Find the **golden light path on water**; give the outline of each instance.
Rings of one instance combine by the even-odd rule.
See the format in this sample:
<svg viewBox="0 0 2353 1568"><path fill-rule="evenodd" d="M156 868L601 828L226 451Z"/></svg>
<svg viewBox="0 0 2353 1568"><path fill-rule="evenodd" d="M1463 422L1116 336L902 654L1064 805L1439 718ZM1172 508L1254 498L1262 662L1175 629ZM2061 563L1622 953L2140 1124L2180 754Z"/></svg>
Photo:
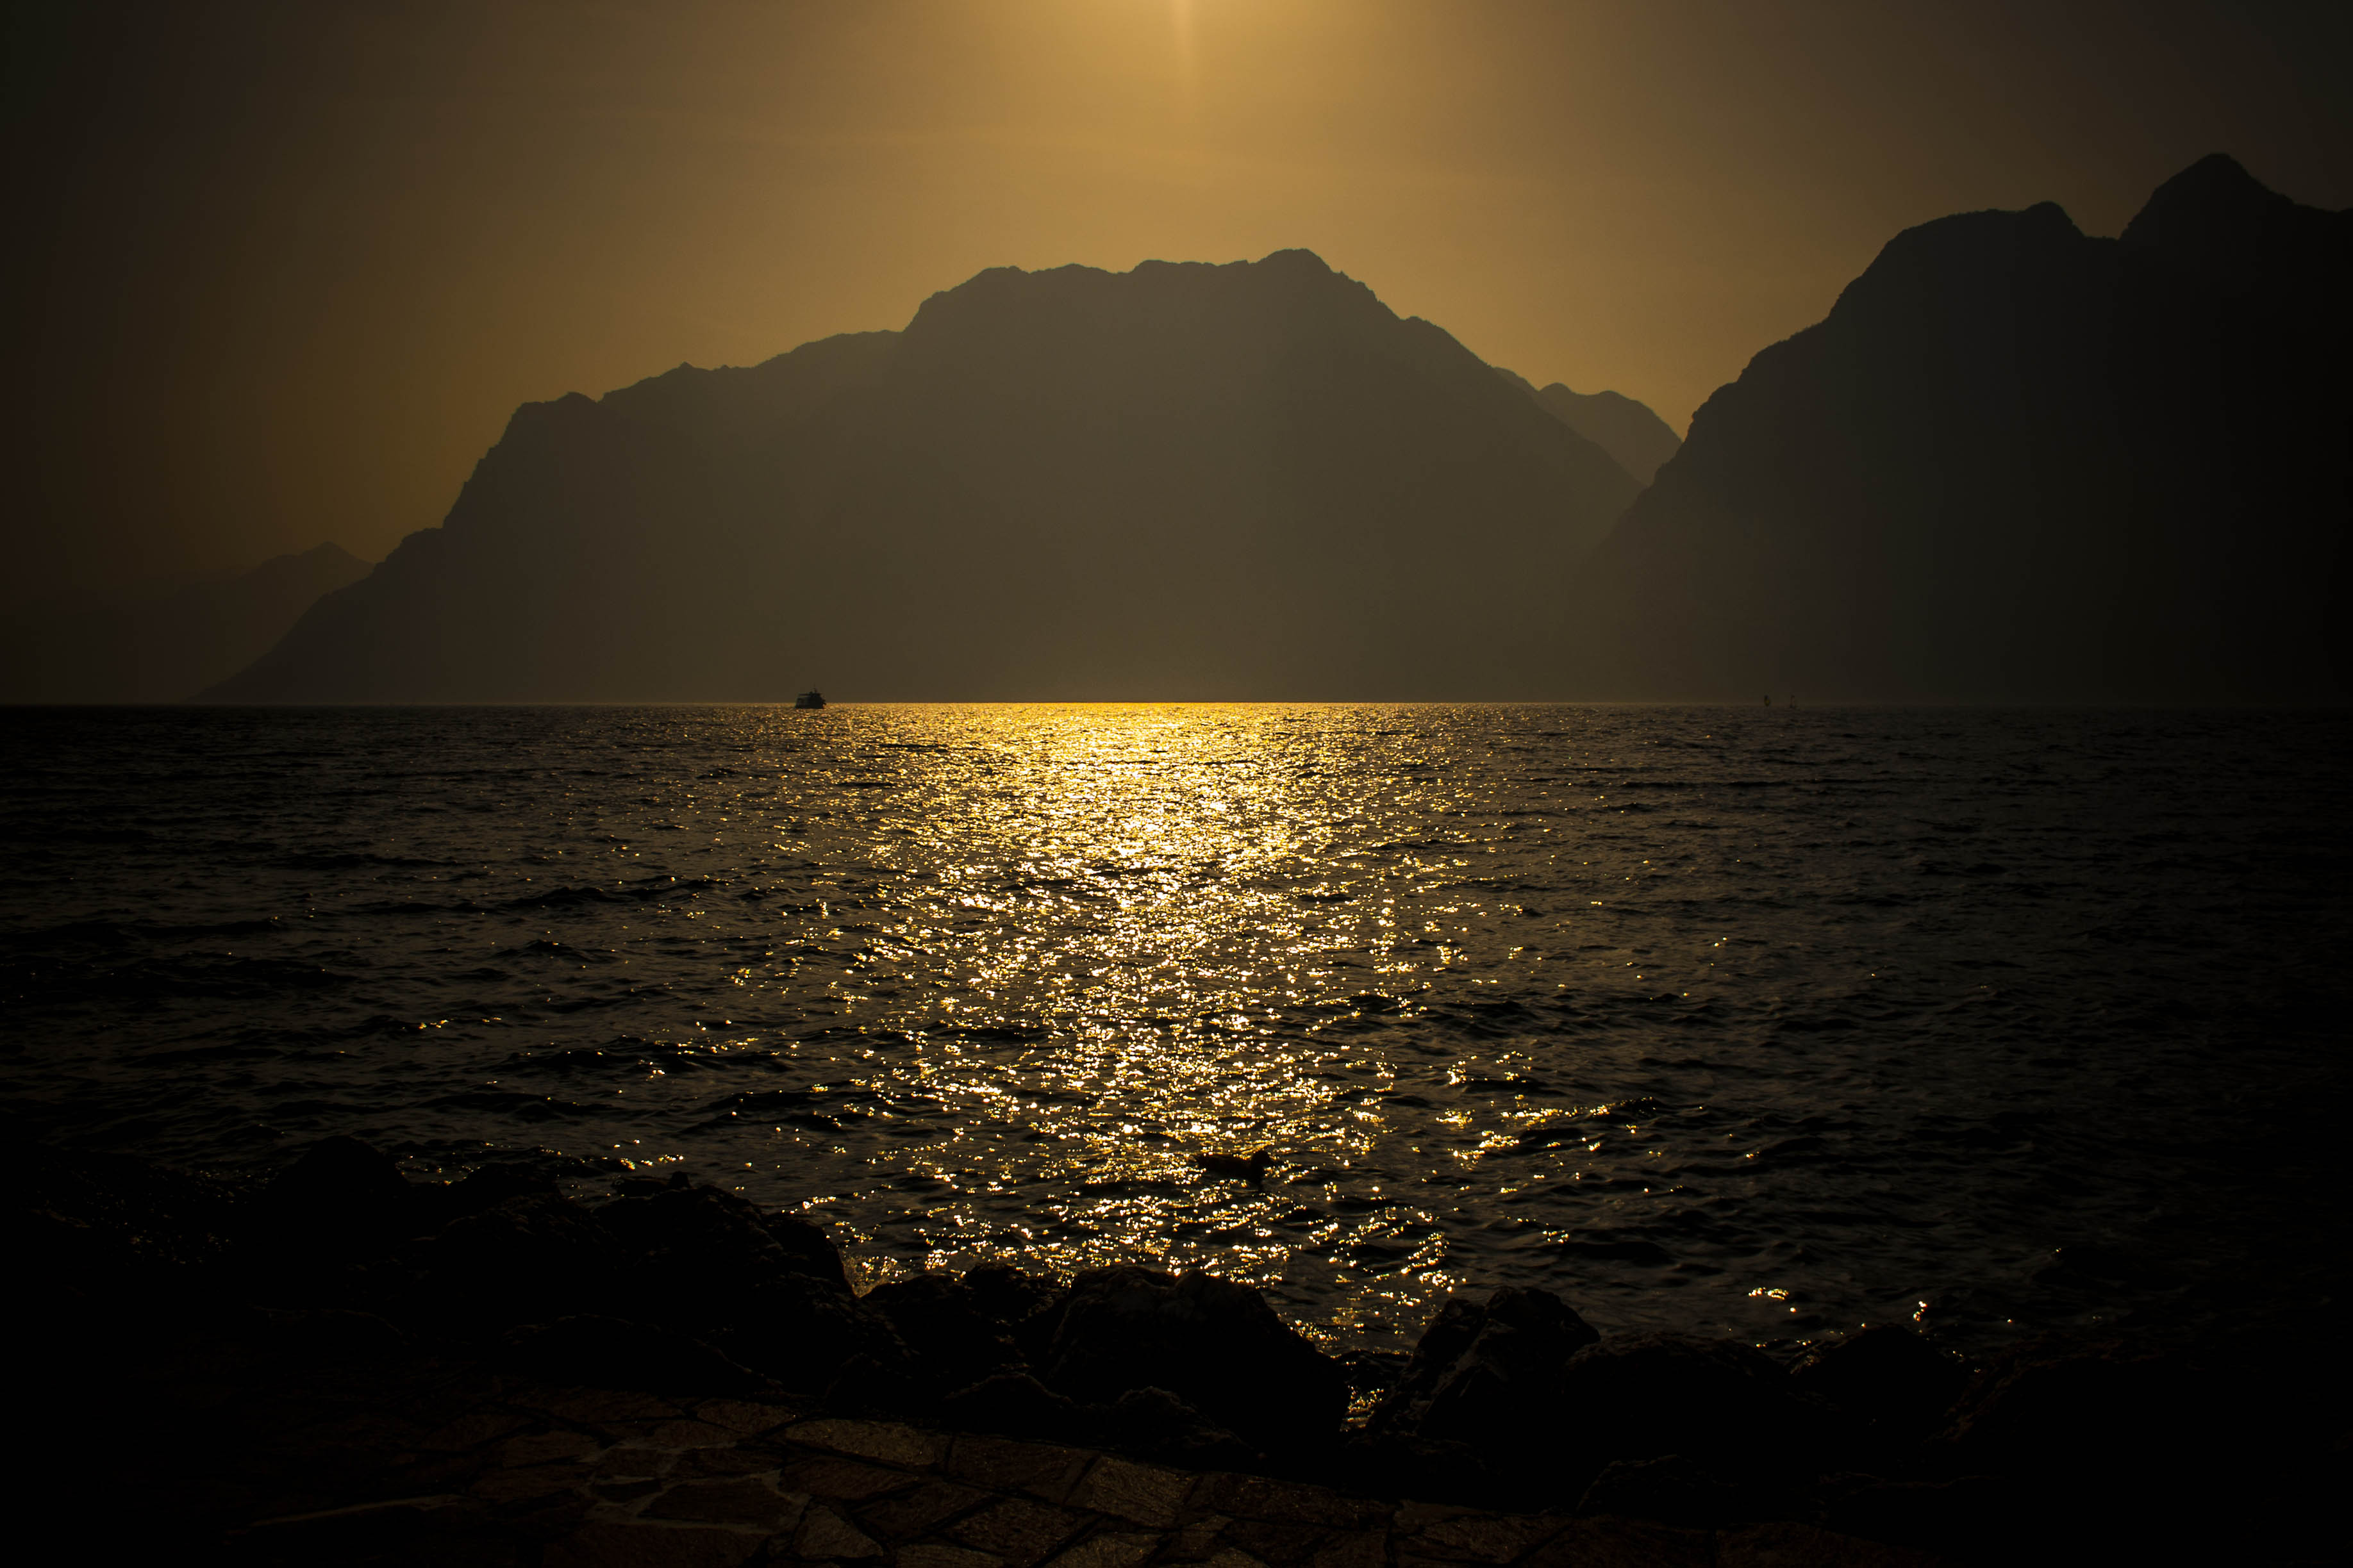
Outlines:
<svg viewBox="0 0 2353 1568"><path fill-rule="evenodd" d="M367 1138L431 1181L501 1163L595 1199L652 1169L821 1218L866 1279L1001 1258L1055 1273L1132 1259L1245 1279L1306 1331L1366 1346L1410 1344L1440 1294L1514 1284L1555 1289L1599 1326L1735 1333L1769 1343L1918 1313L1982 1344L2178 1295L2190 1235L2206 1290L2295 1289L2311 1224L2237 1200L2247 1173L2326 1138L2279 1130L2335 1095L2339 1057L2313 1044L2342 1010L2303 1000L2341 942L2343 831L2340 716L1362 704L1279 706L846 706L36 714L6 814L17 919L0 936L20 1048L0 1061L11 1108L61 1142L253 1178L330 1132ZM1261 1181L1196 1163L1266 1149Z"/></svg>
<svg viewBox="0 0 2353 1568"><path fill-rule="evenodd" d="M1371 993L1386 994L1450 952L1370 959L1365 939L1396 937L1399 882L1463 868L1464 858L1368 863L1360 779L1335 790L1279 731L1298 716L1261 707L1151 706L1005 710L990 787L942 799L907 844L902 872L927 872L932 896L875 934L870 972L841 983L845 1009L885 1014L930 1045L900 1076L902 1087L944 1102L957 1131L898 1154L900 1173L939 1183L946 1204L935 1218L971 1231L968 1258L994 1256L1064 1271L1118 1260L1195 1268L1270 1285L1352 1226L1345 1212L1303 1210L1302 1197L1345 1205L1340 1184L1373 1152L1393 1074L1385 1059L1298 1026L1301 1010ZM1008 1236L945 1194L1021 1177L1071 1194ZM1405 1308L1456 1283L1435 1267L1443 1240L1423 1215L1427 1233L1405 1258L1383 1258L1398 1285L1361 1304ZM1004 1051L958 1038L961 1030L1000 1031L1015 1017L1043 1032L1008 1076ZM1270 1150L1267 1180L1205 1179L1198 1156L1242 1153ZM899 965L920 962L935 994L912 1020ZM1400 1219L1377 1178L1355 1201L1386 1212L1386 1237ZM1005 1169L1008 1129L1038 1152Z"/></svg>

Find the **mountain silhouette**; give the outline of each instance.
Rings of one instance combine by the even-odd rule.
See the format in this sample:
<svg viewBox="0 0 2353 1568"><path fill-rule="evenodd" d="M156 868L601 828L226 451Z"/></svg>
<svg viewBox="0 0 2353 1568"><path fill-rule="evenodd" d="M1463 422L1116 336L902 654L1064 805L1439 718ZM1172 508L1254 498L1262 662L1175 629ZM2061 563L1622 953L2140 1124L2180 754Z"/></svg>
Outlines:
<svg viewBox="0 0 2353 1568"><path fill-rule="evenodd" d="M302 552L276 556L246 572L120 601L90 598L55 602L38 610L19 607L0 648L0 700L48 702L163 702L182 700L237 671L272 647L319 597L365 576L369 565L329 542Z"/></svg>
<svg viewBox="0 0 2353 1568"><path fill-rule="evenodd" d="M1640 484L1647 486L1682 444L1672 429L1647 405L1612 391L1579 395L1559 382L1539 388L1511 371L1499 369L1500 374L1571 428L1603 448Z"/></svg>
<svg viewBox="0 0 2353 1568"><path fill-rule="evenodd" d="M1557 679L1561 584L1640 488L1604 450L1537 406L1436 326L1396 314L1309 252L1286 250L1250 263L989 270L925 301L905 331L828 338L751 368L679 369L603 396L524 405L476 468L442 526L411 535L368 578L321 599L268 655L206 695L221 701L774 700L807 687L868 699L1435 698L1542 695Z"/></svg>
<svg viewBox="0 0 2353 1568"><path fill-rule="evenodd" d="M1563 585L1573 631L1569 690L1614 698L1757 700L1767 692L1869 700L2084 701L2338 701L2353 694L2346 616L2348 428L2347 279L2353 279L2353 215L2306 208L2268 190L2219 154L2168 181L2118 239L2087 238L2057 205L1949 216L1902 233L1844 291L1825 321L1761 353L1695 415L1687 440L1590 560Z"/></svg>

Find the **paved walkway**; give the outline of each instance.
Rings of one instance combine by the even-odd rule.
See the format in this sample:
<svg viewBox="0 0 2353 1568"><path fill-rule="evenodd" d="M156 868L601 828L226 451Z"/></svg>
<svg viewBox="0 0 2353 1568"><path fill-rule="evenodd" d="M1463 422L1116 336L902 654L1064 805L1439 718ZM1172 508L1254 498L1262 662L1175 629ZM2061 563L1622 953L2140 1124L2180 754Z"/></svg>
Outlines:
<svg viewBox="0 0 2353 1568"><path fill-rule="evenodd" d="M493 1378L454 1415L445 1395L429 1413L312 1410L308 1430L275 1426L277 1445L300 1447L315 1505L358 1494L370 1500L254 1518L230 1532L240 1555L262 1562L543 1563L547 1568L727 1568L771 1563L830 1563L862 1568L1724 1568L1803 1563L1857 1568L1921 1568L1930 1558L1797 1524L1757 1525L1710 1533L1620 1519L1514 1516L1418 1503L1388 1504L1257 1477L1183 1472L1060 1446L809 1415L786 1405L711 1399L682 1405L646 1395L538 1387Z"/></svg>

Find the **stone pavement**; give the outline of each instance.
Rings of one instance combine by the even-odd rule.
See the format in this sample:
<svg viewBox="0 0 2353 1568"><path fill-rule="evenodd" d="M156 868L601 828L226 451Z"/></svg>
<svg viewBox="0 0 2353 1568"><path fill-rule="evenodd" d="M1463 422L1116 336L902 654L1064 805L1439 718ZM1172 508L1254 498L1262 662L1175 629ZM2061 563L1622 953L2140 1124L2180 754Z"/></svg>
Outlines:
<svg viewBox="0 0 2353 1568"><path fill-rule="evenodd" d="M1377 1501L1261 1477L1184 1472L1068 1447L816 1415L786 1405L715 1398L681 1404L642 1394L543 1387L496 1379L430 1431L410 1413L345 1412L275 1438L301 1447L329 1493L368 1495L358 1504L314 1494L311 1507L231 1524L226 1533L232 1554L244 1562L542 1563L547 1568L728 1568L771 1563L832 1563L857 1568L1693 1568L1801 1563L1858 1568L1918 1568L1933 1561L1918 1553L1788 1522L1705 1532L1609 1517L1511 1516L1457 1507Z"/></svg>

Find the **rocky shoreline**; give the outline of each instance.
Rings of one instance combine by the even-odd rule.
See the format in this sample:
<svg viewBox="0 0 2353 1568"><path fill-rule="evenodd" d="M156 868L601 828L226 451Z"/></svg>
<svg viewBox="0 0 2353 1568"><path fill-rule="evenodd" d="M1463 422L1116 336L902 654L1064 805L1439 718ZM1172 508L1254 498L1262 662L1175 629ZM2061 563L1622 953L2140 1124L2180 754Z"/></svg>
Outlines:
<svg viewBox="0 0 2353 1568"><path fill-rule="evenodd" d="M2332 1486L2348 1457L2335 1351L2258 1334L2219 1345L2097 1337L2041 1338L1970 1365L1902 1328L1866 1329L1785 1365L1746 1343L1657 1334L1603 1337L1551 1293L1511 1288L1449 1301L1409 1356L1326 1356L1245 1285L1127 1267L1057 1280L1001 1268L926 1274L856 1295L822 1230L711 1186L628 1179L592 1204L519 1169L491 1166L457 1184L414 1183L366 1145L326 1139L263 1186L243 1189L121 1160L59 1160L25 1182L12 1227L31 1310L27 1387L41 1490L153 1549L229 1550L238 1561L727 1563L822 1560L918 1568L1134 1568L1159 1563L1294 1568L1730 1562L2334 1561L2344 1543Z"/></svg>

